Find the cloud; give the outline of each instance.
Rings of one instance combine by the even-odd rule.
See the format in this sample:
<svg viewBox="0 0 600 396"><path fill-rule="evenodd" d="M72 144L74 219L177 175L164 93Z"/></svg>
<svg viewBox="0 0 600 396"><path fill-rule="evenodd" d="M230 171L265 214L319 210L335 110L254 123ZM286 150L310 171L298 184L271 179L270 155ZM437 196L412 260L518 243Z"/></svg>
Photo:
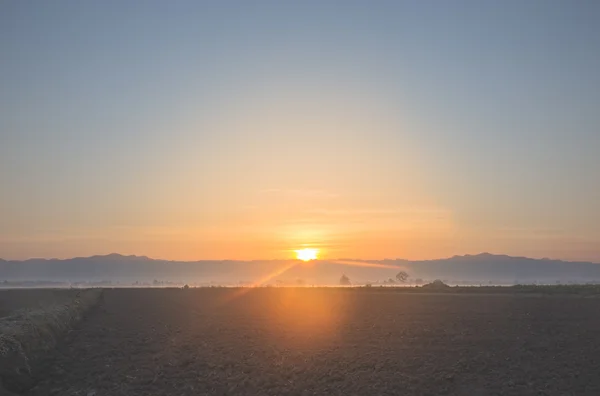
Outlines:
<svg viewBox="0 0 600 396"><path fill-rule="evenodd" d="M307 198L324 199L328 199L335 198L339 197L339 194L327 191L322 190L300 189L280 189L272 188L270 189L266 189L261 191L262 194L266 194L281 195L291 197Z"/></svg>
<svg viewBox="0 0 600 396"><path fill-rule="evenodd" d="M311 209L304 212L305 214L312 215L332 217L351 217L355 216L378 217L402 217L411 216L409 217L421 216L429 218L445 219L451 216L452 212L444 208L434 207L406 207L404 208L386 208L382 209L368 208L357 208L353 209L349 208L344 209L336 208L335 209L321 208Z"/></svg>

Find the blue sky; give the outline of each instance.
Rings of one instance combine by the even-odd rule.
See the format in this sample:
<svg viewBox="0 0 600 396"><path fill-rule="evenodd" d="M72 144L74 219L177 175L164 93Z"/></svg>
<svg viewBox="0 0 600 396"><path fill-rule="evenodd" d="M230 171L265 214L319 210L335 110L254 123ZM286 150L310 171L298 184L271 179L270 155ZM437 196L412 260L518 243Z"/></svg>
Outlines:
<svg viewBox="0 0 600 396"><path fill-rule="evenodd" d="M300 245L315 245L338 256L427 258L482 251L600 261L600 111L600 5L594 1L459 1L149 2L5 1L0 6L0 219L0 256L15 258L120 252L179 258L235 258L280 257ZM319 218L314 213L337 213Z"/></svg>

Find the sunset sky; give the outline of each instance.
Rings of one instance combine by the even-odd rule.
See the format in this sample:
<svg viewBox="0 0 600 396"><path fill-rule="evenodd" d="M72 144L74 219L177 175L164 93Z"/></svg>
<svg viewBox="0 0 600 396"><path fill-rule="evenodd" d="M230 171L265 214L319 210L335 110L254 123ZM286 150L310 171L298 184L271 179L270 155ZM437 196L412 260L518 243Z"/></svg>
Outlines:
<svg viewBox="0 0 600 396"><path fill-rule="evenodd" d="M6 259L83 256L115 252L169 259L265 259L294 257L294 251L304 247L320 249L319 258L424 259L483 252L600 262L600 2L594 1L192 1L56 1L4 1L0 3L0 257Z"/></svg>

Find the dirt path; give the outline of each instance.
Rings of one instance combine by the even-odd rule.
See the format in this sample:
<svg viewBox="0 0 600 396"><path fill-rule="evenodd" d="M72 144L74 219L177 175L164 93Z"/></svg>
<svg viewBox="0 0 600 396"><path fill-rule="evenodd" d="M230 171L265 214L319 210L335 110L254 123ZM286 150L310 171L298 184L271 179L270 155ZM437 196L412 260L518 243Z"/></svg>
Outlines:
<svg viewBox="0 0 600 396"><path fill-rule="evenodd" d="M452 394L465 395L600 395L600 379L597 368L600 357L600 299L500 296L418 295L309 289L257 289L238 296L239 291L222 289L176 290L106 290L104 305L69 335L35 370L40 383L27 395L82 395L86 396L153 395L430 395Z"/></svg>

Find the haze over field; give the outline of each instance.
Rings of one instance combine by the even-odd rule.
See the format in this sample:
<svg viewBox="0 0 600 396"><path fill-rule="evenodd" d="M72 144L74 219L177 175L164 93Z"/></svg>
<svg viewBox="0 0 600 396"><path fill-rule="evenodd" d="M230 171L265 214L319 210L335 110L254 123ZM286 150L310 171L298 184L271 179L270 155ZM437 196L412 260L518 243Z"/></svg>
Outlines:
<svg viewBox="0 0 600 396"><path fill-rule="evenodd" d="M205 1L155 2L2 1L0 9L0 256L7 260L104 255L114 252L155 258L166 268L183 268L177 261L211 260L214 274L233 265L219 260L289 260L316 257L326 263L340 257L373 260L402 256L415 274L446 257L480 252L562 260L600 262L600 13L600 1L490 1L414 2L322 1L260 1ZM2 267L42 268L57 278L72 277L96 267L2 263ZM596 269L581 272L576 264L564 263L559 276L595 277ZM504 266L508 280L522 275ZM464 261L449 260L455 274ZM121 259L124 272L133 267L131 260ZM325 264L319 277L329 277ZM527 260L513 261L529 269ZM354 265L342 271L360 271Z"/></svg>

